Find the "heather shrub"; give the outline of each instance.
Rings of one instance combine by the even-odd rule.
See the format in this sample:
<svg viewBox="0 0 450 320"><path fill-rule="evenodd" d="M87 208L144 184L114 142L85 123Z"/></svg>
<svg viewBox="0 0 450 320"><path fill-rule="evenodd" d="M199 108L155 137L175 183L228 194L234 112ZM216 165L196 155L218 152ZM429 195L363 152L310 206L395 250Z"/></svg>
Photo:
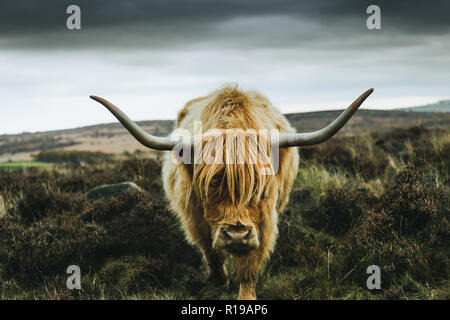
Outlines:
<svg viewBox="0 0 450 320"><path fill-rule="evenodd" d="M375 145L378 146L390 154L394 155L398 157L407 157L406 147L405 142L410 141L414 143L420 140L422 136L426 135L428 132L428 130L422 127L417 126L406 129L396 129L388 134L381 135L377 134L372 135L374 139L376 139Z"/></svg>
<svg viewBox="0 0 450 320"><path fill-rule="evenodd" d="M316 229L330 234L335 236L339 236L348 232L355 224L365 209L369 208L374 205L376 199L368 189L356 189L349 186L337 187L331 186L319 200L315 206L303 211L302 216L307 224Z"/></svg>
<svg viewBox="0 0 450 320"><path fill-rule="evenodd" d="M381 149L373 146L368 150L367 146L350 139L345 140L341 138L340 141L332 143L326 143L317 147L301 148L299 150L302 161L312 161L324 166L329 172L342 171L354 176L358 175L367 180L377 177L383 174L388 162L388 158L385 152Z"/></svg>
<svg viewBox="0 0 450 320"><path fill-rule="evenodd" d="M140 260L133 264L138 271L138 279L132 281L134 286L139 282L156 285L169 285L188 269L190 264L198 268L201 260L198 254L187 244L175 218L167 209L166 203L152 200L148 194L135 191L127 191L110 200L99 200L91 204L84 201L84 208L80 211L60 211L57 215L52 205L39 212L39 221L31 223L28 227L11 219L4 219L0 232L3 236L0 262L6 266L5 274L19 281L25 280L20 275L26 275L28 283L35 284L47 278L63 272L62 268L72 264L78 265L84 270L97 271L107 260L130 255L138 255ZM60 194L50 201L58 204ZM150 278L153 282L146 283Z"/></svg>
<svg viewBox="0 0 450 320"><path fill-rule="evenodd" d="M42 162L47 162L62 163L67 162L77 164L85 162L89 163L107 161L113 161L114 155L101 152L84 151L70 150L44 150L34 155L34 160Z"/></svg>
<svg viewBox="0 0 450 320"><path fill-rule="evenodd" d="M22 224L4 218L0 226L1 241L0 246L0 262L3 266L3 276L18 281L24 285L35 285L46 281L57 274L62 274L69 265L76 264L82 266L92 266L97 261L101 260L100 254L105 243L106 231L100 226L82 221L79 216L73 213L68 213L61 215L50 218L44 218L27 227Z"/></svg>
<svg viewBox="0 0 450 320"><path fill-rule="evenodd" d="M0 192L7 198L10 196L20 196L25 193L31 193L38 188L42 186L46 186L52 189L56 181L61 175L54 171L42 170L35 168L24 168L26 169L11 171L4 171L0 170Z"/></svg>
<svg viewBox="0 0 450 320"><path fill-rule="evenodd" d="M437 282L447 278L449 263L445 253L448 246L449 226L446 216L449 212L436 204L439 199L435 196L447 192L441 188L432 188L423 182L423 177L418 173L416 168L406 167L398 173L390 184L386 186L385 192L381 195L379 201L369 209L364 211L348 236L345 240L346 244L341 253L343 257L342 265L355 266L355 270L347 280L362 282L365 278L364 269L369 264L379 265L383 275L383 291L379 293L390 298L399 298L398 285L404 277L411 277L422 283L426 281ZM367 262L363 265L361 261Z"/></svg>
<svg viewBox="0 0 450 320"><path fill-rule="evenodd" d="M22 218L24 223L28 223L37 221L51 214L59 214L61 215L69 211L79 212L83 207L85 199L77 195L66 193L59 193L49 190L42 186L38 186L36 189L29 193L24 194L23 198L18 201L17 210L17 214Z"/></svg>
<svg viewBox="0 0 450 320"><path fill-rule="evenodd" d="M435 197L429 191L422 182L415 168L411 167L407 167L398 174L390 185L388 185L380 200L382 206L393 221L393 229L401 234L407 234L416 233L424 228L426 225L437 212L436 201Z"/></svg>
<svg viewBox="0 0 450 320"><path fill-rule="evenodd" d="M86 192L95 187L105 184L112 184L127 181L133 182L145 189L155 194L160 193L162 189L160 178L161 163L153 159L128 159L130 160L119 161L113 164L108 164L84 166L77 166L69 167L71 173L59 179L58 184L61 191L68 192Z"/></svg>

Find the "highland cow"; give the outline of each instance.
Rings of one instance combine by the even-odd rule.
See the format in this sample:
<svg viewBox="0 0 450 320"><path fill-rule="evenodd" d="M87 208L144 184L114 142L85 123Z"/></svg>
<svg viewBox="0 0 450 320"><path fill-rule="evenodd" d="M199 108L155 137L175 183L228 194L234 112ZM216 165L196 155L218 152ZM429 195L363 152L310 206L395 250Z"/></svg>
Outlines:
<svg viewBox="0 0 450 320"><path fill-rule="evenodd" d="M225 87L206 96L190 100L179 113L175 127L191 134L192 139L177 138L173 135L166 137L155 137L145 132L116 107L102 98L90 96L110 110L138 141L152 149L171 150L165 157L162 173L165 191L173 210L179 218L189 241L200 249L211 280L218 285L226 286L229 281L224 263L227 253L231 254L234 268L240 283L238 299L256 299L255 286L259 273L274 247L278 231L277 224L278 216L286 206L299 163L298 152L294 147L321 143L335 134L349 119L367 97L372 93L373 89L367 90L335 120L325 128L311 133L296 133L282 114L262 95L255 91L244 92L236 87ZM277 135L265 136L256 130L276 130ZM204 134L199 137L194 124L200 121ZM182 153L193 149L193 153L180 154L180 144ZM212 157L212 161L203 161L206 157ZM247 134L253 129L254 134Z"/></svg>

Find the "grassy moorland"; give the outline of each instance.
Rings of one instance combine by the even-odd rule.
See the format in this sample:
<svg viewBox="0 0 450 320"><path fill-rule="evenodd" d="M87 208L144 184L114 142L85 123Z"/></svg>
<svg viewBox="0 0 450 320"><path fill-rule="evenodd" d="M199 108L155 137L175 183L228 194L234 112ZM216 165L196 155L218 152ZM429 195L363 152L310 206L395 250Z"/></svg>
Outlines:
<svg viewBox="0 0 450 320"><path fill-rule="evenodd" d="M280 216L278 241L275 250L262 273L257 288L258 299L450 299L449 269L450 153L450 129L413 128L386 133L334 138L321 146L299 149L302 160L287 210ZM206 281L200 255L197 250L186 242L177 221L170 212L162 190L160 175L161 164L158 160L133 157L117 160L112 157L89 161L84 165L68 162L47 168L27 168L11 171L0 170L0 299L234 299L237 294L238 284L232 270L230 288L219 290ZM83 194L96 185L132 180L146 191L127 191L112 199L89 202ZM74 264L80 266L82 274L81 290L66 289L66 267ZM373 264L381 267L381 290L366 289L366 268Z"/></svg>

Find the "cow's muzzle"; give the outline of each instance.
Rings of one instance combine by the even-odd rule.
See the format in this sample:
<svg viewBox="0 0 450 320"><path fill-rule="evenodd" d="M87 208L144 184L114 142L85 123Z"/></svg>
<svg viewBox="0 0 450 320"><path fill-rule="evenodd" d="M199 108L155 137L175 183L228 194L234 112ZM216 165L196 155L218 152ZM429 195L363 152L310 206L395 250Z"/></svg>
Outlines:
<svg viewBox="0 0 450 320"><path fill-rule="evenodd" d="M236 225L228 225L220 226L217 230L215 236L213 240L213 247L217 249L225 249L232 253L245 253L252 249L255 249L259 247L259 242L257 232L255 226L245 226L241 224Z"/></svg>

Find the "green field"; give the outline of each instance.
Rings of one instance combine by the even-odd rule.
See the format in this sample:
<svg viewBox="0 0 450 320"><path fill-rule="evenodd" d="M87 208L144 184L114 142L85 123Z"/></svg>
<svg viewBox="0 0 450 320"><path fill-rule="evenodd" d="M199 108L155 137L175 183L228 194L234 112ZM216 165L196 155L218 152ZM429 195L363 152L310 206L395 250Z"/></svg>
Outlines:
<svg viewBox="0 0 450 320"><path fill-rule="evenodd" d="M40 162L30 161L22 161L20 162L12 162L0 163L0 170L13 170L25 168L34 167L50 167L54 165L51 163Z"/></svg>

